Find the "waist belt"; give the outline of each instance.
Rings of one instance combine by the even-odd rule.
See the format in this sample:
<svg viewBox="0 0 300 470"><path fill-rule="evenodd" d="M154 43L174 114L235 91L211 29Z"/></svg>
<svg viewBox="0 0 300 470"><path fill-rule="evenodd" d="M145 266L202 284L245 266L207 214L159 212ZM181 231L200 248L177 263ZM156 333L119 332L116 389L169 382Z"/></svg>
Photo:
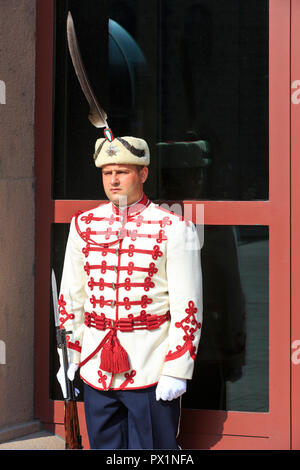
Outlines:
<svg viewBox="0 0 300 470"><path fill-rule="evenodd" d="M95 328L99 330L105 330L111 328L125 332L129 332L138 329L146 329L151 330L159 328L159 326L170 319L170 313L169 310L166 314L162 315L141 314L141 315L134 317L121 318L115 321L104 316L104 314L98 315L94 312L91 313L87 312L85 314L85 322L84 322L86 326Z"/></svg>
<svg viewBox="0 0 300 470"><path fill-rule="evenodd" d="M79 364L80 367L87 363L94 355L102 349L101 354L101 358L100 369L114 374L124 372L130 369L128 354L121 345L117 337L117 331L128 332L135 330L153 330L159 328L159 326L170 319L170 311L163 315L154 315L142 313L138 316L134 317L121 318L117 320L113 320L106 317L104 314L98 315L94 312L85 312L85 325L90 328L95 328L103 331L109 329L109 331L92 353Z"/></svg>

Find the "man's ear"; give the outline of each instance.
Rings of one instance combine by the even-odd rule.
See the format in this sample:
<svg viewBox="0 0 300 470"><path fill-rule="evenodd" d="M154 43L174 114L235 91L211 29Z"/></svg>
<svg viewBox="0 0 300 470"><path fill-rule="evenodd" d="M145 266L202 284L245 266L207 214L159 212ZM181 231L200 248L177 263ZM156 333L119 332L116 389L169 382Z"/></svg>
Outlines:
<svg viewBox="0 0 300 470"><path fill-rule="evenodd" d="M140 171L140 175L141 181L143 184L147 180L148 174L149 171L147 166L144 166Z"/></svg>

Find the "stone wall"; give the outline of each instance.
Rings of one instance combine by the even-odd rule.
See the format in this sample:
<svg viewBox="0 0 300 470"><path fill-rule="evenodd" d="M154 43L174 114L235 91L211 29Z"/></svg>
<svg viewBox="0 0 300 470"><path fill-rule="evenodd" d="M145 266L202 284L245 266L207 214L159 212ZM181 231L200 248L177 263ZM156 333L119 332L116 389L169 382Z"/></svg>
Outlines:
<svg viewBox="0 0 300 470"><path fill-rule="evenodd" d="M0 159L0 251L1 255L0 276L0 339L1 343L0 372L0 441L32 430L35 425L34 416L34 266L34 234L35 224L34 189L35 185L34 162L34 122L35 88L36 0L0 0Z"/></svg>

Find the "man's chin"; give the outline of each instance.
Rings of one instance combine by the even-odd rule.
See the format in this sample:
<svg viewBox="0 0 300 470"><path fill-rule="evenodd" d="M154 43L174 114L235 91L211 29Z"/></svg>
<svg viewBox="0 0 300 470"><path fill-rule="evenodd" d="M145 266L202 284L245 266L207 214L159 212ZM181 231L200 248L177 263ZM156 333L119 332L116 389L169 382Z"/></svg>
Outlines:
<svg viewBox="0 0 300 470"><path fill-rule="evenodd" d="M119 206L127 206L127 196L122 194L121 192L110 192L109 197L110 201Z"/></svg>

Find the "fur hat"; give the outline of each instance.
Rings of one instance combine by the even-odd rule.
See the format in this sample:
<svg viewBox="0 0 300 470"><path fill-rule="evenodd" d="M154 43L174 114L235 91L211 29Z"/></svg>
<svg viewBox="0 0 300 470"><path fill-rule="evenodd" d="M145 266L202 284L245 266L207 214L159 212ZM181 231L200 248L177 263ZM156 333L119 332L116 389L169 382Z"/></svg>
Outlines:
<svg viewBox="0 0 300 470"><path fill-rule="evenodd" d="M124 136L126 137L116 137L111 142L104 138L100 138L96 140L94 158L96 167L101 168L105 165L110 164L130 164L148 166L150 162L150 155L149 148L145 140L134 137Z"/></svg>

